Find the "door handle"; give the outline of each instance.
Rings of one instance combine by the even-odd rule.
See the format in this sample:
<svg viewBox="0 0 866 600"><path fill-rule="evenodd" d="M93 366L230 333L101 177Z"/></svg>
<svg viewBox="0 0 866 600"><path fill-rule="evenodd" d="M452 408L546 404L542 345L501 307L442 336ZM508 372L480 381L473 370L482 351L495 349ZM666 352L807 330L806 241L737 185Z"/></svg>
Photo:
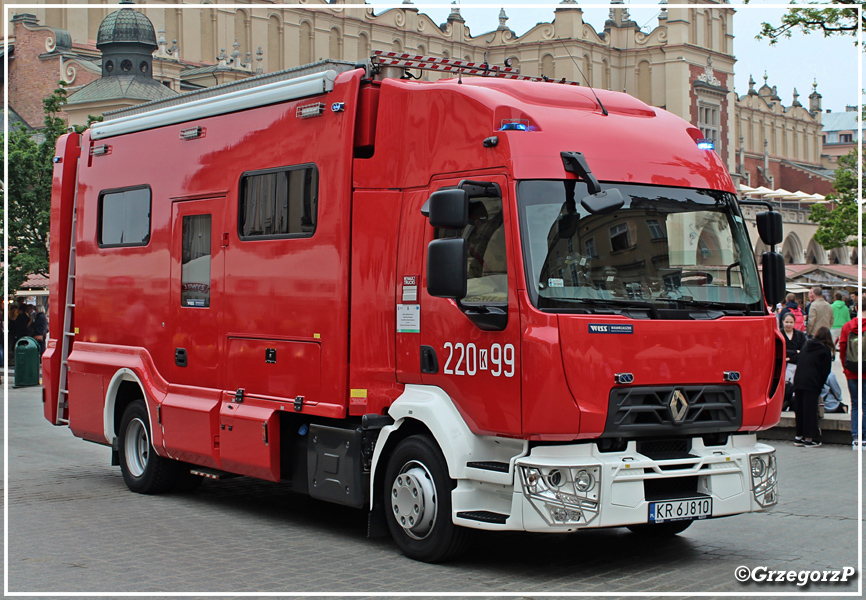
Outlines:
<svg viewBox="0 0 866 600"><path fill-rule="evenodd" d="M182 367L186 367L188 363L187 360L187 354L186 349L182 348L176 348L175 353L175 362L177 366Z"/></svg>
<svg viewBox="0 0 866 600"><path fill-rule="evenodd" d="M434 348L432 346L422 345L420 354L421 366L421 373L430 374L438 373L439 368L438 361Z"/></svg>

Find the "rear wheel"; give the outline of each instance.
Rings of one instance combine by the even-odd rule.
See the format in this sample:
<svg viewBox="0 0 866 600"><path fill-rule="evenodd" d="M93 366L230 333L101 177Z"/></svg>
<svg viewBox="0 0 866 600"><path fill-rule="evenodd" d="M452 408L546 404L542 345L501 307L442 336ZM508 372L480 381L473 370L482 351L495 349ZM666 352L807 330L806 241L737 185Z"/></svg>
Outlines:
<svg viewBox="0 0 866 600"><path fill-rule="evenodd" d="M632 525L626 526L631 532L644 537L651 537L662 538L675 536L688 528L693 522L693 520L684 520L665 523L652 524L654 523Z"/></svg>
<svg viewBox="0 0 866 600"><path fill-rule="evenodd" d="M390 458L385 472L384 491L384 501L387 523L392 536L400 549L407 557L424 562L437 563L454 558L464 550L468 544L470 531L453 524L451 512L451 492L455 484L447 472L447 465L443 455L432 439L425 435L416 435L405 439L398 444Z"/></svg>
<svg viewBox="0 0 866 600"><path fill-rule="evenodd" d="M140 399L131 403L126 409L121 420L120 433L119 456L122 475L126 484L131 491L144 494L156 494L170 490L174 485L178 475L180 463L158 456L153 448L148 424L149 421L144 401Z"/></svg>

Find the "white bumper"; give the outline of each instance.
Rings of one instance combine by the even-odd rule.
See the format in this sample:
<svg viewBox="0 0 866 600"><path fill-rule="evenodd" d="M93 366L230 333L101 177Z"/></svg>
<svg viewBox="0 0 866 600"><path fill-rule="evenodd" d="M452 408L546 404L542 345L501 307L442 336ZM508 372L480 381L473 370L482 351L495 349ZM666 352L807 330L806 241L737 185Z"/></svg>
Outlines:
<svg viewBox="0 0 866 600"><path fill-rule="evenodd" d="M511 460L512 486L460 478L452 496L453 522L466 527L496 530L521 530L539 532L566 532L585 528L621 526L648 522L650 501L682 498L707 498L712 500L711 518L765 510L777 502L775 453L772 447L758 443L754 435L733 435L724 446L704 446L700 437L693 439L689 457L667 460L653 459L638 453L636 442L630 442L624 452L600 452L594 443L535 447L528 454ZM761 462L751 463L756 456Z"/></svg>

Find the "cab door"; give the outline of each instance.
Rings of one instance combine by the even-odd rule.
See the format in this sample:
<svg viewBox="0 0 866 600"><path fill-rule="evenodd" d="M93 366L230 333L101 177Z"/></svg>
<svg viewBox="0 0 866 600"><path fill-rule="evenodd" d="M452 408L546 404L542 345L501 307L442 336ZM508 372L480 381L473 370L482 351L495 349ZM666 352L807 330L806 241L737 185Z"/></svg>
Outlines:
<svg viewBox="0 0 866 600"><path fill-rule="evenodd" d="M471 429L476 433L510 435L521 435L520 325L512 235L514 218L509 207L507 181L505 176L486 176L476 178L442 180L431 186L431 192L456 188L465 190L468 200L468 221L463 228L438 228L428 225L425 239L424 288L421 293L420 330L422 383L440 387L450 396ZM465 262L466 296L460 299L433 296L438 291L429 287L433 275L444 267L430 245L433 241L460 238L466 241L463 258Z"/></svg>
<svg viewBox="0 0 866 600"><path fill-rule="evenodd" d="M218 389L222 387L222 326L224 269L223 224L225 198L174 202L172 208L172 264L170 301L172 308L172 343L169 349L172 355L171 383Z"/></svg>

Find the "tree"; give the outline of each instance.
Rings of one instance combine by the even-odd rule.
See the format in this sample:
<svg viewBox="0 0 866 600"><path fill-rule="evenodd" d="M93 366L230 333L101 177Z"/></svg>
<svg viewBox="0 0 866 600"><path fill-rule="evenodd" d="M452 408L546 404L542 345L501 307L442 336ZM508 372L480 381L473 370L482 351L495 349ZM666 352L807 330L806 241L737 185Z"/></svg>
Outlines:
<svg viewBox="0 0 866 600"><path fill-rule="evenodd" d="M848 154L839 158L839 166L835 172L836 179L834 185L836 192L827 195L827 200L835 200L835 205L831 211L824 204L814 204L811 209L809 219L818 225L818 229L813 237L822 247L828 250L845 246L857 247L863 241L857 237L859 212L858 195L857 166L859 150L856 148ZM861 158L861 161L866 168L866 162ZM864 186L866 186L866 177L864 177Z"/></svg>
<svg viewBox="0 0 866 600"><path fill-rule="evenodd" d="M763 23L761 31L755 38L760 39L768 39L770 44L775 44L781 37L791 37L793 30L799 30L804 33L822 32L825 37L837 35L847 35L856 36L858 28L858 12L855 6L860 6L866 8L866 0L834 0L833 4L851 5L853 8L818 8L823 2L812 2L809 7L803 7L791 8L782 19L780 24ZM866 29L866 10L862 10L862 21Z"/></svg>
<svg viewBox="0 0 866 600"><path fill-rule="evenodd" d="M21 128L14 129L8 135L8 152L9 178L4 192L8 193L9 268L8 273L10 290L17 290L30 274L48 275L48 248L50 217L50 202L53 173L53 160L57 139L68 130L66 120L59 116L67 100L66 82L60 81L57 89L49 96L43 99L44 126L36 135ZM103 118L89 116L87 126L73 128L79 133L93 122Z"/></svg>

